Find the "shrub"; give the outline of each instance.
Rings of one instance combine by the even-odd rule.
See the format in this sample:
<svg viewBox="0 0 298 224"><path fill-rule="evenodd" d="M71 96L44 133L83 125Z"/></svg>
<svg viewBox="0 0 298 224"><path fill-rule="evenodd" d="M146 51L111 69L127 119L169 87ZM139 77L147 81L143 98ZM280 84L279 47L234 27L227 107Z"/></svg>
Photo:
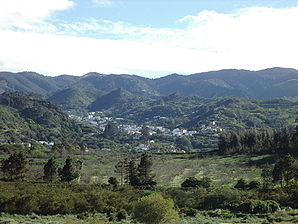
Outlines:
<svg viewBox="0 0 298 224"><path fill-rule="evenodd" d="M272 213L278 210L280 206L279 205L278 203L272 200L247 200L240 205L239 208L240 211L246 213Z"/></svg>
<svg viewBox="0 0 298 224"><path fill-rule="evenodd" d="M178 222L179 218L177 211L174 208L174 202L170 199L166 199L161 196L163 195L157 194L153 194L148 196L143 197L136 202L134 206L133 217L136 220L142 222L146 224L172 223L174 223Z"/></svg>
<svg viewBox="0 0 298 224"><path fill-rule="evenodd" d="M179 211L187 216L195 217L198 212L198 210L191 208L184 208Z"/></svg>
<svg viewBox="0 0 298 224"><path fill-rule="evenodd" d="M186 187L184 188L192 187L194 188L199 186L199 182L200 183L198 179L194 177L190 177L186 179L181 185L181 187Z"/></svg>
<svg viewBox="0 0 298 224"><path fill-rule="evenodd" d="M116 217L117 221L121 221L126 219L127 218L127 214L125 210L121 209L121 210L117 212Z"/></svg>
<svg viewBox="0 0 298 224"><path fill-rule="evenodd" d="M234 187L238 189L244 189L248 186L247 185L245 180L241 178L242 179L239 179L237 183Z"/></svg>
<svg viewBox="0 0 298 224"><path fill-rule="evenodd" d="M252 181L248 184L248 188L251 189L259 189L261 187L261 183L258 181Z"/></svg>

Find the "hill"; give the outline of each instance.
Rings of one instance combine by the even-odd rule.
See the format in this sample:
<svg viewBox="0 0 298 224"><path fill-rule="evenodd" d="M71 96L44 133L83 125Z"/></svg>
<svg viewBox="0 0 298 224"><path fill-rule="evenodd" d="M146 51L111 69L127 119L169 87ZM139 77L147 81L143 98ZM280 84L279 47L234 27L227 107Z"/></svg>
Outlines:
<svg viewBox="0 0 298 224"><path fill-rule="evenodd" d="M216 126L222 128L229 130L240 130L252 128L270 128L278 129L285 126L293 126L297 117L298 106L297 99L252 100L234 97L221 97L205 98L197 96L182 96L176 93L161 97L160 96L150 97L137 97L126 92L126 99L124 96L117 98L115 92L111 92L96 101L100 106L92 108L92 111L98 110L103 112L107 115L115 118L120 117L138 124L148 123L153 125L166 127L172 129L178 127L196 130L200 130L205 126L209 126L212 122L216 122Z"/></svg>
<svg viewBox="0 0 298 224"><path fill-rule="evenodd" d="M120 88L109 92L109 93L99 97L90 105L90 111L94 111L107 110L109 109L114 110L120 111L124 109L123 107L124 105L125 109L136 108L142 104L142 102L149 98L142 96L135 95L121 88ZM116 111L114 112L117 113Z"/></svg>
<svg viewBox="0 0 298 224"><path fill-rule="evenodd" d="M52 96L47 99L60 105L65 109L70 110L83 110L87 108L90 104L96 100L96 98L104 94L103 92L99 91L86 91L76 88L68 88L55 92Z"/></svg>
<svg viewBox="0 0 298 224"><path fill-rule="evenodd" d="M44 96L49 95L55 92L60 89L64 88L73 84L78 77L73 76L63 75L56 77L52 77L44 76L40 74L33 72L22 72L18 73L4 72L0 72L0 94L4 92L13 91L18 91L26 93L33 93Z"/></svg>
<svg viewBox="0 0 298 224"><path fill-rule="evenodd" d="M102 91L106 93L118 88L124 89L134 94L146 96L167 95L176 92L183 96L187 96L218 97L231 96L248 98L253 99L270 99L280 97L294 97L298 96L298 71L294 69L282 68L272 68L258 71L238 70L233 69L207 72L188 75L173 74L165 77L154 79L145 78L140 76L123 74L119 75L112 74L108 75L93 72L80 77L64 75L55 77L48 77L32 72L11 73L9 72L0 72L0 92L11 91L32 92L44 96L51 96L56 92L70 87L87 91Z"/></svg>
<svg viewBox="0 0 298 224"><path fill-rule="evenodd" d="M32 95L28 95L17 92L13 92L11 93L6 93L2 94L0 108L0 128L1 126L0 134L2 138L15 142L27 142L31 140L55 141L68 135L77 136L81 131L79 126L74 121L69 119L68 115L59 107L55 104L36 97Z"/></svg>

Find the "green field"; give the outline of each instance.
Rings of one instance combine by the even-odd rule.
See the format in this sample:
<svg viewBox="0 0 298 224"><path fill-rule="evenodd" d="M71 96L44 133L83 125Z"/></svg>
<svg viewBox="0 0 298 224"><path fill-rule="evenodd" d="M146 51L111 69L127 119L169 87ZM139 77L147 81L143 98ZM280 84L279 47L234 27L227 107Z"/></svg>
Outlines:
<svg viewBox="0 0 298 224"><path fill-rule="evenodd" d="M184 180L190 176L194 176L198 178L205 176L211 177L215 185L222 186L222 185L231 186L235 184L239 178L243 178L249 180L259 180L262 166L268 163L274 162L279 157L274 155L253 155L209 156L204 157L193 154L188 154L174 155L165 154L161 155L152 155L153 161L153 171L158 186L179 187ZM128 157L133 157L137 159L139 155L131 154L107 153L101 153L93 155L75 155L72 157L84 160L81 181L87 183L107 183L108 178L113 176L118 178L118 175L114 172L114 168L117 162L122 159ZM42 172L43 164L48 160L37 158L32 158L30 164L29 179L37 179L42 177ZM62 166L64 162L64 158L59 158L58 161Z"/></svg>

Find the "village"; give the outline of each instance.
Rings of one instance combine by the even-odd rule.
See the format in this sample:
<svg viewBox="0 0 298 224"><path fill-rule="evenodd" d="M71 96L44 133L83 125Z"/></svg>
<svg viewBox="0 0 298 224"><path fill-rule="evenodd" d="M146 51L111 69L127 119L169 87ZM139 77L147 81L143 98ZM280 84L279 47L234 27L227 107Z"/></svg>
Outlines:
<svg viewBox="0 0 298 224"><path fill-rule="evenodd" d="M100 132L104 132L106 127L109 122L116 124L119 130L126 135L131 136L134 141L137 142L141 140L142 132L145 126L148 130L148 135L150 136L159 135L167 137L171 137L175 138L185 136L207 136L205 135L219 136L219 133L223 131L223 129L217 125L217 121L212 121L208 123L204 124L200 126L199 130L188 130L184 128L177 128L171 129L160 126L149 125L145 124L134 124L128 121L123 118L116 117L116 118L105 116L103 112L89 112L83 116L69 115L69 117L76 120L76 121L86 123L91 126L97 128ZM145 142L141 142L128 151L136 150L139 151L147 151L149 150L154 151L151 146L156 142L153 140L149 140ZM184 150L180 150L176 148L171 144L165 151L174 153L178 152L184 153ZM111 151L111 148L102 148L101 151ZM156 117L156 119L163 119L165 118Z"/></svg>

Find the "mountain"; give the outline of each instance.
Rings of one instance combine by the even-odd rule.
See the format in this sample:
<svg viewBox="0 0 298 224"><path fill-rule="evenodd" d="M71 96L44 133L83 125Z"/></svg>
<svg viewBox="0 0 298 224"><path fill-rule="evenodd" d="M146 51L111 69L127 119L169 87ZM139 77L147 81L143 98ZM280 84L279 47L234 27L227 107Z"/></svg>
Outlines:
<svg viewBox="0 0 298 224"><path fill-rule="evenodd" d="M80 127L74 121L69 118L68 114L55 104L37 97L33 95L25 94L18 92L11 92L9 93L5 93L1 95L0 112L0 136L5 138L10 139L14 142L21 141L27 141L31 139L37 140L54 141L65 136L77 136L81 131Z"/></svg>
<svg viewBox="0 0 298 224"><path fill-rule="evenodd" d="M104 95L104 92L95 90L93 91L87 91L77 88L68 88L55 92L52 96L47 99L60 105L65 109L70 110L81 110L85 109L100 96Z"/></svg>
<svg viewBox="0 0 298 224"><path fill-rule="evenodd" d="M298 71L294 69L282 68L272 68L264 70L254 71L229 69L186 75L173 74L165 77L154 79L145 78L140 76L123 74L119 75L112 74L108 75L96 73L89 73L81 77L65 75L54 77L43 76L33 72L24 72L18 73L0 72L0 93L7 91L11 91L32 92L48 98L59 91L70 88L89 92L96 91L101 91L107 93L118 88L126 90L133 94L141 96L147 96L168 95L174 92L178 93L182 96L191 96L195 95L205 97L218 97L233 96L254 99L268 99L284 97L294 97L298 96ZM63 101L63 99L59 99L59 101Z"/></svg>
<svg viewBox="0 0 298 224"><path fill-rule="evenodd" d="M222 96L233 96L257 99L269 99L279 97L289 97L298 96L298 71L294 69L280 68L272 68L258 71L238 70L224 70L201 73L185 76L174 74L154 80L152 87L156 89L160 94L165 95L169 94L175 91L179 92L182 95L197 95L205 97Z"/></svg>
<svg viewBox="0 0 298 224"><path fill-rule="evenodd" d="M4 92L13 91L18 91L26 93L34 93L42 96L49 95L55 92L60 89L65 88L72 85L79 77L63 75L56 77L52 77L44 76L40 74L33 72L22 72L18 73L4 72L0 72L0 94Z"/></svg>
<svg viewBox="0 0 298 224"><path fill-rule="evenodd" d="M89 73L83 76L82 76L80 80L74 84L74 87L83 89L94 90L98 90L106 92L109 92L115 89L119 88L124 89L132 93L139 95L154 95L159 94L154 89L150 87L147 82L151 79L144 78L139 76L122 74L123 75L117 75L113 74L107 75L96 73Z"/></svg>
<svg viewBox="0 0 298 224"><path fill-rule="evenodd" d="M121 88L117 88L119 89L114 90L109 93L99 97L90 105L90 111L92 111L107 110L112 108L115 110L120 110L121 112L121 109L124 105L126 109L130 108L134 108L138 107L138 104L142 104L142 102L150 99L150 98L143 96L139 96L131 93Z"/></svg>

